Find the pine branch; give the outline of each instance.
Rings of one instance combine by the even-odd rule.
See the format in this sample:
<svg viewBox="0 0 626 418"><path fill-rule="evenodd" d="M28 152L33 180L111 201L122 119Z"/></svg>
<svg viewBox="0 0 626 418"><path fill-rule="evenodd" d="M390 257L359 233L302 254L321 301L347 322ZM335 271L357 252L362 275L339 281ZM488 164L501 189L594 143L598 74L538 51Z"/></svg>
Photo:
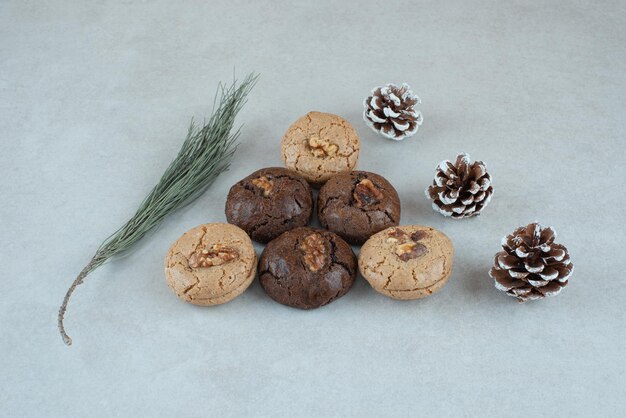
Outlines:
<svg viewBox="0 0 626 418"><path fill-rule="evenodd" d="M250 74L238 87L235 80L229 87L219 84L216 100L219 104L202 127L198 127L192 120L185 140L176 157L170 164L156 185L141 203L133 216L119 229L102 243L92 258L75 279L67 291L58 313L58 328L65 344L72 345L72 340L65 331L64 318L69 301L76 288L93 271L110 259L127 251L151 230L162 222L165 217L194 200L214 181L217 176L228 169L236 148L236 143L241 130L231 133L236 116L246 102L246 97L257 81L258 75Z"/></svg>

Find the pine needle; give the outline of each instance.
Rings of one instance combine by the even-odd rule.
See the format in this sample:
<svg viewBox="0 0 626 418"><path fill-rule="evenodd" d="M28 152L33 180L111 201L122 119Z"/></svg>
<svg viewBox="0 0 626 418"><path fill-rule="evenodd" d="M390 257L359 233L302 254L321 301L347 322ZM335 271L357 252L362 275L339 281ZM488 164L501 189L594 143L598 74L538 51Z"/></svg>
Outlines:
<svg viewBox="0 0 626 418"><path fill-rule="evenodd" d="M83 283L86 276L113 257L121 255L126 252L167 216L200 196L205 189L210 186L217 176L228 169L236 148L236 142L240 133L239 129L231 133L236 116L246 102L246 97L257 81L259 75L249 74L238 87L235 80L229 87L219 84L216 100L219 104L213 111L208 121L200 128L192 120L185 140L175 159L170 164L159 181L140 205L135 214L119 229L102 243L92 258L75 279L67 291L58 313L58 328L65 344L72 345L72 340L65 331L64 318L68 303L77 286Z"/></svg>

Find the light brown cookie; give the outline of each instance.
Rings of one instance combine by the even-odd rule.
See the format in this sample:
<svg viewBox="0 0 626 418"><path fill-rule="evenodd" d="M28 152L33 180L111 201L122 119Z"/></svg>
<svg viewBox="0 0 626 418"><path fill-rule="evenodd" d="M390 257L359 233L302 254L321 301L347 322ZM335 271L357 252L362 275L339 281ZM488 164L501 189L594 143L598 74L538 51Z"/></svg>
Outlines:
<svg viewBox="0 0 626 418"><path fill-rule="evenodd" d="M197 226L186 232L171 246L165 259L165 275L169 286L176 295L183 300L193 304L205 306L222 304L228 302L244 292L254 279L256 274L256 254L250 238L243 230L234 225L222 223L211 223Z"/></svg>
<svg viewBox="0 0 626 418"><path fill-rule="evenodd" d="M350 171L356 168L360 147L360 140L355 130L345 119L333 114L312 111L300 118L289 127L281 142L281 154L286 167L299 173L313 186L319 187L335 174Z"/></svg>
<svg viewBox="0 0 626 418"><path fill-rule="evenodd" d="M445 234L431 227L413 225L407 226L390 227L374 235L362 246L359 256L358 263L361 274L375 290L384 295L396 299L416 299L428 296L437 291L445 285L452 271L454 249L451 241Z"/></svg>

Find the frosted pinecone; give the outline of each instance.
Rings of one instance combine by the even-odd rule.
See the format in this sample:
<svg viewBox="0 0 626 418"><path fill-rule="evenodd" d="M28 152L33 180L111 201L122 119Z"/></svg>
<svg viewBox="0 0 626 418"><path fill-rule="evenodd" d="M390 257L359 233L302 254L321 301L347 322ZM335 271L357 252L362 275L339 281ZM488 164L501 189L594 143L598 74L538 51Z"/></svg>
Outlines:
<svg viewBox="0 0 626 418"><path fill-rule="evenodd" d="M573 267L566 246L554 243L556 232L550 227L543 228L537 223L532 223L526 226L518 228L510 235L503 238L502 243L503 251L497 253L495 257L495 264L490 271L490 275L495 281L495 286L509 295L515 297L521 302L557 295L568 283Z"/></svg>
<svg viewBox="0 0 626 418"><path fill-rule="evenodd" d="M421 125L423 120L421 112L415 110L414 106L421 103L419 98L410 89L408 84L404 83L400 86L391 84L373 89L372 94L364 100L364 110L363 117L368 126L380 134L390 139L400 141L415 134Z"/></svg>
<svg viewBox="0 0 626 418"><path fill-rule="evenodd" d="M426 196L432 200L432 206L434 210L454 219L459 219L478 215L490 201L493 191L491 184L491 177L482 161L470 162L470 156L464 153L457 156L455 163L445 160L438 165L433 183L425 191Z"/></svg>

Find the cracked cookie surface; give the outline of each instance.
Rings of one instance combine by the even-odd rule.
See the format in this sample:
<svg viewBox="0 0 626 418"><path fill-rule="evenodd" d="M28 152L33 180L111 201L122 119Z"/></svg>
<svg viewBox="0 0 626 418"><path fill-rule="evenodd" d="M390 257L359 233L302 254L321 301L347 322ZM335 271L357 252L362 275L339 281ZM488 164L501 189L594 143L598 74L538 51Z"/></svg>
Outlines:
<svg viewBox="0 0 626 418"><path fill-rule="evenodd" d="M307 227L300 227L287 232L267 244L260 258L259 265L259 281L266 293L277 302L285 305L302 309L313 309L327 304L344 295L351 287L355 279L357 267L356 258L350 246L336 234L324 230Z"/></svg>
<svg viewBox="0 0 626 418"><path fill-rule="evenodd" d="M304 178L293 171L278 167L271 167L258 170L241 180L231 187L226 201L225 212L228 222L242 228L254 240L264 244L285 232L296 227L307 225L311 217L313 209L313 200L311 188Z"/></svg>
<svg viewBox="0 0 626 418"><path fill-rule="evenodd" d="M358 262L360 273L370 284L375 290L384 295L396 299L416 299L428 296L442 288L448 280L452 271L454 251L452 242L445 234L431 227L413 225L392 227L379 232L371 237L362 247L359 256Z"/></svg>
<svg viewBox="0 0 626 418"><path fill-rule="evenodd" d="M222 223L211 223L197 226L186 232L171 246L165 259L165 275L169 288L181 299L192 304L205 306L216 305L228 302L244 292L254 279L256 275L256 254L251 241L246 232L234 225Z"/></svg>
<svg viewBox="0 0 626 418"><path fill-rule="evenodd" d="M388 227L398 225L400 221L401 209L400 201L397 191L387 180L378 174L362 171L353 171L346 173L342 173L330 178L320 190L318 197L317 213L321 226L337 234L351 244L358 245L363 243L372 235Z"/></svg>
<svg viewBox="0 0 626 418"><path fill-rule="evenodd" d="M286 167L299 173L314 187L319 187L335 174L352 170L356 168L360 149L360 140L355 130L349 122L337 115L313 111L308 113L300 118L290 126L281 141L281 155Z"/></svg>

